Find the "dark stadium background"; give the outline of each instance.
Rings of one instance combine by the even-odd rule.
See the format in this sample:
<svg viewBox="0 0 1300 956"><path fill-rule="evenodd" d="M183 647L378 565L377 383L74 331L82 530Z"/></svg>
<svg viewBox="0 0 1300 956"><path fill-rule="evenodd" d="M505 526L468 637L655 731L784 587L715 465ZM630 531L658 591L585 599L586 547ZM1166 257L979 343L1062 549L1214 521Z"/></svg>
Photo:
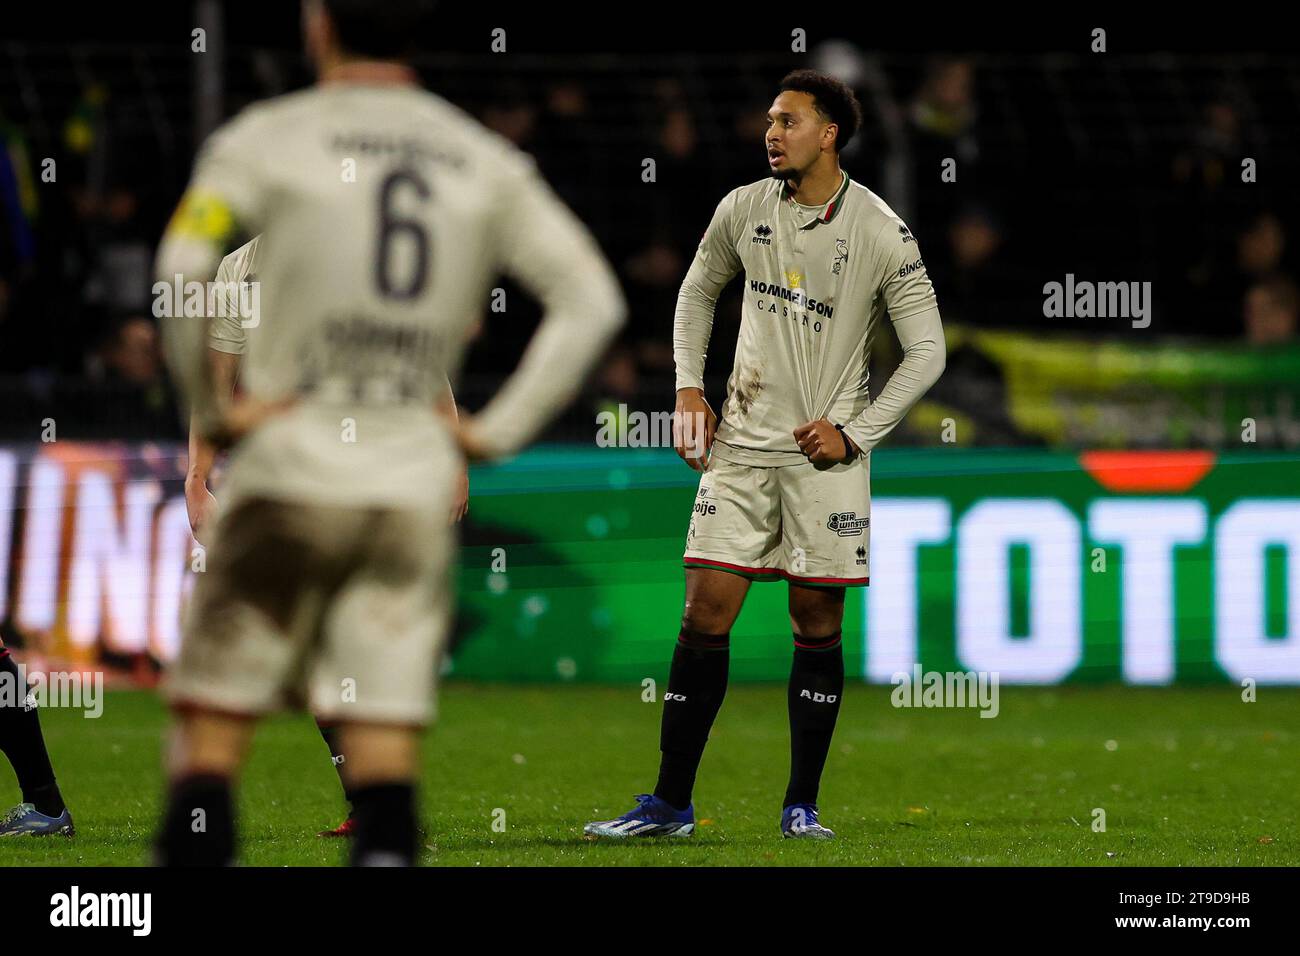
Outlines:
<svg viewBox="0 0 1300 956"><path fill-rule="evenodd" d="M873 535L872 592L901 593L917 607L915 637L894 633L930 666L959 666L961 520L988 495L1060 502L1081 531L1077 680L1125 681L1141 627L1125 618L1134 580L1169 604L1159 610L1179 665L1154 681L1222 681L1233 674L1215 599L1217 549L1261 554L1260 584L1235 612L1264 619L1263 651L1285 657L1295 577L1282 541L1224 545L1213 530L1225 512L1247 497L1293 510L1300 432L1296 234L1300 226L1300 68L1290 33L1261 19L1175 25L1125 9L1059 13L1048 19L922 8L872 13L771 4L726 10L667 5L602 12L475 9L445 3L421 39L418 66L427 84L533 154L549 181L594 231L626 289L631 318L616 345L538 451L512 465L475 470L463 540L455 674L490 679L621 681L658 666L681 609L680 544L693 477L667 449L596 448L600 412L665 412L673 406L672 313L678 286L716 203L730 188L765 176L761 119L784 72L810 64L840 73L858 89L866 120L843 165L908 220L935 283L948 341L947 371L871 462L882 534ZM0 480L9 494L0 631L10 645L91 667L104 662L146 677L175 650L189 539L180 495L185 439L150 315L153 252L206 132L249 103L311 82L298 31L298 3L199 2L48 9L8 22L0 46ZM1097 500L1152 493L1156 509L1182 500L1208 509L1207 532L1169 552L1178 587L1164 590L1165 564L1116 563L1109 576L1093 572L1089 515ZM465 408L480 408L515 364L539 317L534 303L507 283L507 312L485 316L456 393ZM1070 274L1084 281L1152 283L1153 320L1045 318L1042 286ZM741 679L782 677L789 638L781 594L771 588L753 597L739 626L749 642ZM927 494L951 515L940 539L891 556L889 507ZM1013 543L1007 565L1011 638L1030 637L1030 609L1062 601L1031 579L1027 546ZM880 620L866 639L872 599L855 596L844 627L854 675L888 678ZM720 404L739 322L738 281L720 301L706 377L714 404ZM130 486L162 487L147 546L121 559ZM872 391L878 391L899 356L892 333L882 327L873 356ZM1300 671L1292 660L1260 666L1266 679L1295 682ZM1095 452L1178 451L1183 458L1097 458ZM512 552L511 581L487 572L500 546ZM84 494L86 476L112 481L112 495ZM506 29L507 53L487 53L494 27ZM207 52L191 52L191 30L206 29ZM957 160L957 182L940 180L943 159ZM1241 157L1255 161L1258 181L1242 182ZM792 30L806 30L807 52L791 51ZM1096 27L1106 30L1106 53L1089 50ZM63 503L58 521L38 521L49 502ZM57 181L40 181L44 159L57 162ZM656 159L656 182L641 181L644 159ZM116 564L148 585L108 576ZM889 626L913 626L899 604Z"/></svg>
<svg viewBox="0 0 1300 956"><path fill-rule="evenodd" d="M865 106L866 124L843 164L904 214L921 244L948 325L1142 346L1177 340L1233 348L1251 340L1244 305L1252 289L1274 304L1290 334L1272 333L1258 348L1293 348L1296 319L1297 170L1300 166L1300 63L1287 49L1286 33L1236 21L1189 29L1122 10L1063 15L1050 23L914 7L854 22L795 7L748 7L744 17L670 7L560 16L483 13L444 3L419 66L430 86L534 154L548 178L595 232L624 282L632 312L626 332L577 405L552 429L551 439L590 442L593 411L623 402L646 411L671 406L671 321L676 289L716 201L731 187L764 176L759 125L776 81L790 67L813 64L849 72ZM149 313L151 260L162 226L185 182L202 128L246 104L309 83L297 33L297 4L177 4L82 8L76 15L8 25L0 54L0 439L35 440L37 423L52 414L65 438L181 438ZM986 410L968 444L1069 443L1070 439L1013 426L1005 414L1003 372L976 349L957 350L935 397L949 407ZM1069 272L1079 277L1155 283L1153 327L1137 333L1120 320L1042 318L1042 285ZM459 391L463 405L479 407L512 365L538 318L527 299L510 294L510 311L472 351ZM739 316L734 288L721 304L709 368L710 393L721 394ZM195 23L215 25L221 7L201 76L188 44ZM878 342L876 389L891 368L895 343L885 334ZM508 27L508 54L481 53L495 24ZM904 426L893 442L934 443L934 431ZM958 158L959 182L938 184L938 162ZM1239 156L1256 158L1259 182L1240 183ZM789 30L808 29L808 54L789 53ZM1108 53L1087 51L1092 27L1108 29ZM40 159L57 160L58 183L39 183ZM657 158L658 183L640 182L640 161ZM1268 440L1292 448L1300 438L1281 428Z"/></svg>

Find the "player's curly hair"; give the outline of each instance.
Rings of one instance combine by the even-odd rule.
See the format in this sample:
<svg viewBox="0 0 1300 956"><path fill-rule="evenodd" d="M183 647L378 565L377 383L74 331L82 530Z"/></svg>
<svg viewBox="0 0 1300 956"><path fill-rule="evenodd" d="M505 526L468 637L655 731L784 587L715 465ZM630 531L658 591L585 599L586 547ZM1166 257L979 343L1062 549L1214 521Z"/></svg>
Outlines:
<svg viewBox="0 0 1300 956"><path fill-rule="evenodd" d="M856 94L848 84L829 74L814 69L797 69L787 74L781 81L778 92L802 92L812 95L817 112L828 121L837 125L836 151L842 151L862 125L862 110Z"/></svg>

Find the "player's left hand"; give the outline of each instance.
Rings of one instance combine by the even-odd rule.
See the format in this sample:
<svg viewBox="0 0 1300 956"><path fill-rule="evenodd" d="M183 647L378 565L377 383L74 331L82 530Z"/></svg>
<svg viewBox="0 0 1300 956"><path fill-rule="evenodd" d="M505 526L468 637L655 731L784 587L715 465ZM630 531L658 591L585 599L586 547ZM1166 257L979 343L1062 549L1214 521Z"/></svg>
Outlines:
<svg viewBox="0 0 1300 956"><path fill-rule="evenodd" d="M192 533L196 541L205 547L208 543L209 528L214 522L218 509L217 499L208 489L205 482L186 478L185 495Z"/></svg>
<svg viewBox="0 0 1300 956"><path fill-rule="evenodd" d="M822 419L804 424L795 428L793 434L801 450L811 463L816 465L840 463L858 451L848 436L838 429L829 421Z"/></svg>

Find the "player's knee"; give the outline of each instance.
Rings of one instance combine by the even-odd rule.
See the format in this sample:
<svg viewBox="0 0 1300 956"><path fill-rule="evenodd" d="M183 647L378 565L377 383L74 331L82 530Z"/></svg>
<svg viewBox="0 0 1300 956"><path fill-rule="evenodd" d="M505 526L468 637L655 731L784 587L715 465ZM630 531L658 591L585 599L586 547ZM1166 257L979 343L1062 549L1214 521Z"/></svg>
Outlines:
<svg viewBox="0 0 1300 956"><path fill-rule="evenodd" d="M795 632L815 639L838 632L842 626L843 614L843 600L812 600L808 601L791 601L790 614L792 626Z"/></svg>
<svg viewBox="0 0 1300 956"><path fill-rule="evenodd" d="M255 718L209 710L199 706L181 704L175 707L176 722L166 749L166 761L169 775L173 780L196 774L232 778L239 770L246 756L256 724Z"/></svg>
<svg viewBox="0 0 1300 956"><path fill-rule="evenodd" d="M403 725L363 724L347 722L340 725L339 745L341 752L348 755L343 765L343 776L348 787L355 788L396 781L413 781L418 774L418 758L419 734L416 728Z"/></svg>
<svg viewBox="0 0 1300 956"><path fill-rule="evenodd" d="M720 602L706 598L688 598L685 605L681 623L683 631L708 634L721 634L729 631L732 623L730 609Z"/></svg>

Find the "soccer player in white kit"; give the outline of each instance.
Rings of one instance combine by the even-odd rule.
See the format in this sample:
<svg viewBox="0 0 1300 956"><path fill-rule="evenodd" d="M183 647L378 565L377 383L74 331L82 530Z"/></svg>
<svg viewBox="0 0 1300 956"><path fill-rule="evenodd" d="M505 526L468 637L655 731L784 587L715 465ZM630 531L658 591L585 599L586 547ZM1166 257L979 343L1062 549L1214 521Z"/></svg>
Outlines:
<svg viewBox="0 0 1300 956"><path fill-rule="evenodd" d="M210 317L209 347L214 387L223 395L230 395L236 388L240 357L247 352L250 335L259 326L257 278L259 237L255 237L222 259L215 278L214 301L216 314ZM211 442L206 441L192 420L189 439L189 462L186 475L185 492L188 513L194 537L202 544L217 512L217 501L209 486L217 458L217 451ZM351 795L342 771L346 758L339 744L339 728L331 723L318 720L318 728L329 750L332 763L340 779L349 810L348 815L338 826L318 832L320 837L350 837L356 825L351 813ZM450 521L460 521L468 508L468 471L463 467L458 478L459 489L451 507ZM448 416L455 419L458 413L449 384L439 404Z"/></svg>
<svg viewBox="0 0 1300 956"><path fill-rule="evenodd" d="M794 649L788 694L792 765L779 824L785 837L829 839L834 833L818 821L817 795L844 688L841 630L846 588L868 584L870 452L938 378L945 364L945 345L935 296L915 239L887 204L840 169L839 152L860 126L861 110L850 87L826 74L802 69L785 76L769 113L765 139L771 178L735 189L720 202L679 292L673 340L677 370L676 437L678 454L702 474L687 533L685 607L663 706L659 782L628 814L586 825L594 836L687 836L695 829L692 796L697 768L728 683L729 633L752 581L788 581ZM721 422L705 399L702 378L716 300L726 283L744 271L742 322ZM867 379L871 340L886 311L903 348L903 359L874 403L868 398Z"/></svg>
<svg viewBox="0 0 1300 956"><path fill-rule="evenodd" d="M404 62L428 5L417 0L303 0L304 37L319 80L313 88L250 107L208 139L158 254L159 281L206 279L238 238L259 235L262 322L242 364L243 395L234 399L212 385L207 319L180 312L163 322L168 361L203 437L233 448L206 569L196 582L179 658L167 676L167 693L177 717L168 755L169 799L156 844L157 861L167 865L222 865L234 860L232 787L259 715L289 704L306 704L318 718L338 723L356 824L351 859L356 865L406 865L415 861L418 732L432 718L434 683L452 604L449 513L464 460L512 453L530 440L573 395L623 322L625 306L612 271L587 231L545 185L528 156L420 86ZM544 305L543 321L515 373L482 412L456 425L437 410L496 277L509 273Z"/></svg>

